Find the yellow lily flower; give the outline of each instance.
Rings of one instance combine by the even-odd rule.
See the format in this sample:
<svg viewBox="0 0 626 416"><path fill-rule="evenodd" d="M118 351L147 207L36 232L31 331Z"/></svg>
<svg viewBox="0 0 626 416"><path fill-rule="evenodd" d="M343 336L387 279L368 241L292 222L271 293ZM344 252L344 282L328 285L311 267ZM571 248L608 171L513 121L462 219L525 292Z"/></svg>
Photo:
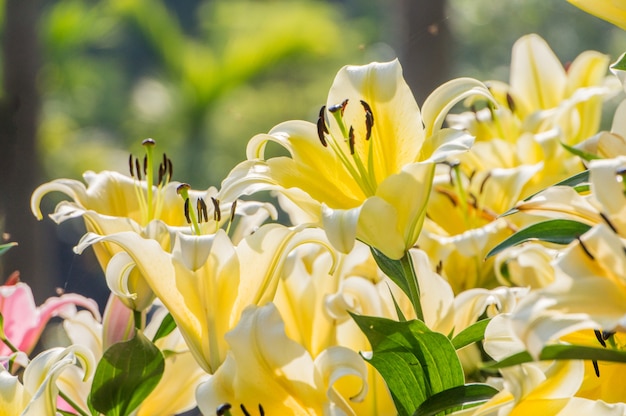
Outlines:
<svg viewBox="0 0 626 416"><path fill-rule="evenodd" d="M172 315L197 362L208 373L213 373L225 359L227 348L223 335L235 326L243 309L250 304L263 304L271 300L275 294L282 265L289 252L299 245L310 242L326 245L320 230L312 229L292 229L274 224L261 226L253 235L248 236L235 247L222 229L211 235L188 235L176 232L173 252L166 251L154 240L143 238L135 232L123 232L105 236L87 234L74 250L79 253L92 244L101 243L115 244L122 250L106 269L108 274L122 280L129 270L136 268L146 280L150 288Z"/></svg>
<svg viewBox="0 0 626 416"><path fill-rule="evenodd" d="M355 377L362 382L361 387L352 393L351 401L361 401L367 390L367 370L365 362L356 352L342 347L332 347L323 351L315 359L298 343L286 336L279 311L270 303L261 307L251 306L245 310L238 325L226 335L230 350L224 364L204 383L199 386L196 396L200 410L205 414L213 414L219 406L228 403L233 406L233 410L241 405L253 413L261 407L266 414L321 415L356 415L346 400L335 389L335 384L344 377Z"/></svg>
<svg viewBox="0 0 626 416"><path fill-rule="evenodd" d="M491 99L487 89L478 80L458 79L443 85L428 98L421 114L410 90L402 77L400 65L397 61L345 67L339 71L331 88L326 105L321 109L317 124L303 121L289 121L274 127L269 133L253 137L247 147L247 160L236 167L223 182L220 197L227 200L262 190L277 190L299 205L314 221L323 226L331 243L342 252L350 252L356 238L381 251L390 258L399 259L415 242L421 228L434 170L434 162L445 160L448 156L467 150L472 142L472 137L461 131L441 128L445 115L455 103L469 96L479 95ZM264 158L267 143L277 143L289 152L289 157Z"/></svg>
<svg viewBox="0 0 626 416"><path fill-rule="evenodd" d="M57 397L60 391L55 383L63 372L73 366L80 365L84 369L85 377L91 377L95 368L95 361L90 351L78 346L72 346L67 348L53 348L45 351L36 356L27 366L23 374L23 385L18 378L7 371L4 367L0 365L0 413L4 416L28 416L55 415L57 407Z"/></svg>
<svg viewBox="0 0 626 416"><path fill-rule="evenodd" d="M606 363L599 363L601 377L598 377L590 362L574 360L551 361L531 362L499 370L503 376L501 391L485 404L477 408L455 413L455 415L516 415L539 414L569 415L573 414L622 415L626 410L626 406L623 402L622 383L615 381L621 378L612 379L611 370L622 368L624 364ZM484 345L486 352L496 360L501 360L525 349L525 345L519 340L514 332L510 314L502 314L493 318L486 329ZM563 338L578 345L591 345L590 339L597 343L592 331L581 331Z"/></svg>
<svg viewBox="0 0 626 416"><path fill-rule="evenodd" d="M589 161L589 169L590 193L578 194L573 188L564 186L551 187L528 200L518 203L515 208L519 211L547 217L572 219L589 225L606 224L620 236L626 238L626 197L623 191L622 171L626 168L626 156L620 156L613 159L601 159Z"/></svg>
<svg viewBox="0 0 626 416"><path fill-rule="evenodd" d="M173 415L190 410L196 406L195 397L195 388L206 376L205 372L198 366L183 340L179 331L176 329L165 337L157 340L156 345L160 350L165 352L165 370L163 376L157 386L142 402L136 410L137 416L148 416L156 414L164 414ZM101 358L104 350L103 325L89 314L81 311L71 318L64 320L63 325L68 336L74 345L79 345L91 351L97 361ZM57 379L57 383L63 392L72 399L74 403L84 409L88 409L87 402L91 387L92 377L81 368L75 367L70 367ZM163 307L153 314L150 322L144 330L144 334L151 339L156 332L166 312ZM69 406L68 411L74 410Z"/></svg>
<svg viewBox="0 0 626 416"><path fill-rule="evenodd" d="M607 225L601 224L594 227L569 246L555 262L555 282L542 289L533 292L520 302L512 318L512 323L516 333L533 355L537 356L546 344L563 336L581 329L594 329L608 331L622 331L626 326L626 257L624 240L619 237ZM597 302L590 301L590 296L601 301Z"/></svg>
<svg viewBox="0 0 626 416"><path fill-rule="evenodd" d="M353 251L346 255L341 255L338 260L338 265L334 273L329 273L333 260L328 251L313 245L302 246L292 252L286 262L283 275L273 302L283 318L286 336L298 343L315 359L326 351L338 346L348 348L354 352L372 350L367 339L347 312L397 319L387 285L381 276L368 248L363 243L357 243ZM398 413L383 379L373 368L368 366L366 381L369 387L362 401L348 403L357 415L394 415ZM339 394L348 396L359 390L362 380L348 377L337 382L335 387Z"/></svg>
<svg viewBox="0 0 626 416"><path fill-rule="evenodd" d="M567 0L572 4L586 12L591 14L599 18L607 21L625 30L626 30L626 4L620 0Z"/></svg>

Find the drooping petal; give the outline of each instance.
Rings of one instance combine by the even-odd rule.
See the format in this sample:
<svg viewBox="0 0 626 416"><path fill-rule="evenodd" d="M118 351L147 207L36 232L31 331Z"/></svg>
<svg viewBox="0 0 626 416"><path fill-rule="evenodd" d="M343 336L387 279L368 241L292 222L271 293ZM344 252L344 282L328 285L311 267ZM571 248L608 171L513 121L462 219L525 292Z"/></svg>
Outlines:
<svg viewBox="0 0 626 416"><path fill-rule="evenodd" d="M65 368L72 365L76 365L80 364L85 371L85 379L89 378L95 370L96 363L92 353L88 350L82 347L76 346L72 346L67 348L55 348L45 351L37 356L33 360L27 367L24 373L24 390L31 397L28 405L22 414L24 416L30 416L51 415L56 414L56 401L58 393L58 388L55 382Z"/></svg>

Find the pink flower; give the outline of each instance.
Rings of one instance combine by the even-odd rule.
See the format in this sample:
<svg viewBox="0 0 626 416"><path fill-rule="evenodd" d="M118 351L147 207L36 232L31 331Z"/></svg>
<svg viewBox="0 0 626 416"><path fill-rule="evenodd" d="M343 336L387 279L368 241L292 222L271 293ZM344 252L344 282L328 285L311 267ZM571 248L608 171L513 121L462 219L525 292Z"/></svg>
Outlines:
<svg viewBox="0 0 626 416"><path fill-rule="evenodd" d="M51 297L38 307L35 304L31 289L26 283L18 282L17 283L0 286L0 312L4 320L4 332L7 339L19 350L29 354L37 343L46 325L51 318L57 316L64 317L74 315L77 305L90 311L99 320L100 315L97 303L93 300L76 294L66 294L56 297ZM12 353L10 348L0 340L0 357L7 356Z"/></svg>

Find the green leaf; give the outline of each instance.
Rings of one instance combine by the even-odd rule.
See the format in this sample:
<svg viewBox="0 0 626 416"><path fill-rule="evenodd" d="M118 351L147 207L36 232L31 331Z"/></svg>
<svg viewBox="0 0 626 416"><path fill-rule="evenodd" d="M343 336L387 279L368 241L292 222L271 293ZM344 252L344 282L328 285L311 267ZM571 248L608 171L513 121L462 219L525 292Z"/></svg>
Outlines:
<svg viewBox="0 0 626 416"><path fill-rule="evenodd" d="M581 172L563 180L551 186L551 187L558 186L569 186L574 188L578 191L580 185L589 182L589 170L584 170L586 171ZM500 217L511 215L519 211L517 208L511 208L511 209L500 215ZM527 201L531 199L544 190L541 190L525 198L523 201Z"/></svg>
<svg viewBox="0 0 626 416"><path fill-rule="evenodd" d="M157 340L166 336L170 334L177 326L171 314L167 312L167 314L162 321L156 333L153 338L152 342L156 342Z"/></svg>
<svg viewBox="0 0 626 416"><path fill-rule="evenodd" d="M626 351L606 348L572 345L551 345L546 347L540 352L539 360L567 360L571 359L580 360L590 360L626 363ZM484 368L491 369L497 369L534 361L530 353L525 351L513 355L498 362L489 364Z"/></svg>
<svg viewBox="0 0 626 416"><path fill-rule="evenodd" d="M561 142L561 144L566 150L575 155L580 157L582 159L588 161L597 159L601 159L601 157L581 150L574 147Z"/></svg>
<svg viewBox="0 0 626 416"><path fill-rule="evenodd" d="M452 409L458 408L464 405L471 404L477 404L485 402L498 392L498 390L486 384L479 384L478 383L454 387L438 393L432 396L422 403L412 416L434 416L441 412Z"/></svg>
<svg viewBox="0 0 626 416"><path fill-rule="evenodd" d="M491 319L492 318L488 318L479 321L464 329L451 340L453 346L457 350L473 343L478 342L484 339L484 333L487 326Z"/></svg>
<svg viewBox="0 0 626 416"><path fill-rule="evenodd" d="M95 410L108 416L123 416L130 415L156 386L161 379L164 369L164 359L159 349L142 334L139 330L131 340L114 344L105 352L96 369L89 399L91 404Z"/></svg>
<svg viewBox="0 0 626 416"><path fill-rule="evenodd" d="M463 370L453 345L445 335L432 331L422 322L418 320L399 322L383 318L352 315L353 318L369 340L373 350L372 357L367 359L377 370L386 381L400 416L410 416L427 399L437 393L464 384Z"/></svg>
<svg viewBox="0 0 626 416"><path fill-rule="evenodd" d="M13 247L19 245L15 242L8 242L10 243L1 244L0 247L0 255L4 254L6 252Z"/></svg>
<svg viewBox="0 0 626 416"><path fill-rule="evenodd" d="M395 283L408 295L410 292L405 277L403 266L400 260L392 260L376 249L370 246L371 252L379 268Z"/></svg>
<svg viewBox="0 0 626 416"><path fill-rule="evenodd" d="M591 226L576 221L564 219L553 219L531 225L515 233L497 245L487 254L486 259L500 252L509 247L523 243L532 240L537 240L564 245L568 244L589 230Z"/></svg>
<svg viewBox="0 0 626 416"><path fill-rule="evenodd" d="M613 64L612 64L610 68L616 70L626 71L626 53L621 55L619 59Z"/></svg>

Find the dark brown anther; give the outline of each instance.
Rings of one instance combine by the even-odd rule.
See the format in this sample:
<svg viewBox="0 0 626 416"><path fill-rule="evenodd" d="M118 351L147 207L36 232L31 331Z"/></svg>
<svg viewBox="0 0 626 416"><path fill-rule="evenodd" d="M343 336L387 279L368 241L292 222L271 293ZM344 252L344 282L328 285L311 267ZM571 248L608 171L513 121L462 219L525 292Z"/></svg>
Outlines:
<svg viewBox="0 0 626 416"><path fill-rule="evenodd" d="M264 409L260 403L259 406L259 412L260 416L264 416L265 414Z"/></svg>
<svg viewBox="0 0 626 416"><path fill-rule="evenodd" d="M143 171L144 175L147 175L148 165L147 155L145 155L143 161Z"/></svg>
<svg viewBox="0 0 626 416"><path fill-rule="evenodd" d="M491 176L491 172L488 172L484 179L483 180L479 188L479 194L482 194L484 190L485 185L487 181Z"/></svg>
<svg viewBox="0 0 626 416"><path fill-rule="evenodd" d="M602 331L602 339L606 341L607 340L617 333L613 331Z"/></svg>
<svg viewBox="0 0 626 416"><path fill-rule="evenodd" d="M324 135L329 133L325 121L325 106L322 106L320 110L317 122L317 131L320 141L325 148L328 144Z"/></svg>
<svg viewBox="0 0 626 416"><path fill-rule="evenodd" d="M583 242L580 237L576 237L578 241L580 246L588 257L592 260L595 260L595 258L592 254L587 248Z"/></svg>
<svg viewBox="0 0 626 416"><path fill-rule="evenodd" d="M163 166L167 166L167 158L166 153L163 153L162 156L162 160L163 158L162 162Z"/></svg>
<svg viewBox="0 0 626 416"><path fill-rule="evenodd" d="M224 416L232 407L229 403L226 403L219 405L216 410L216 415L219 416Z"/></svg>
<svg viewBox="0 0 626 416"><path fill-rule="evenodd" d="M592 364L594 368L594 371L597 378L601 377L600 376L600 373L598 364L597 360L592 360Z"/></svg>
<svg viewBox="0 0 626 416"><path fill-rule="evenodd" d="M594 330L594 335L595 333L596 338L602 346L606 348L606 344L605 339L602 332L598 330Z"/></svg>
<svg viewBox="0 0 626 416"><path fill-rule="evenodd" d="M170 159L168 157L167 161L167 165L168 181L171 181L173 174L173 165Z"/></svg>
<svg viewBox="0 0 626 416"><path fill-rule="evenodd" d="M131 153L129 156L129 161L128 159L130 175L132 177L134 177L134 170L133 157Z"/></svg>
<svg viewBox="0 0 626 416"><path fill-rule="evenodd" d="M165 168L163 164L159 164L158 171L158 184L162 184L164 179L165 173Z"/></svg>
<svg viewBox="0 0 626 416"><path fill-rule="evenodd" d="M208 222L208 219L207 206L205 202L202 198L198 198L197 202L197 206L198 218L200 223L204 222Z"/></svg>
<svg viewBox="0 0 626 416"><path fill-rule="evenodd" d="M157 143L151 138L147 138L142 141L142 145L146 146L153 146Z"/></svg>
<svg viewBox="0 0 626 416"><path fill-rule="evenodd" d="M604 213L600 212L600 215L601 217L604 221L611 229L614 233L618 234L618 232L616 228L612 223L608 217Z"/></svg>
<svg viewBox="0 0 626 416"><path fill-rule="evenodd" d="M374 119L372 110L368 103L362 100L360 100L361 105L364 107L366 115L366 140L369 140L371 136L372 129L374 124Z"/></svg>
<svg viewBox="0 0 626 416"><path fill-rule="evenodd" d="M441 259L436 266L436 270L435 270L437 274L441 274L441 273L443 269L443 263Z"/></svg>
<svg viewBox="0 0 626 416"><path fill-rule="evenodd" d="M213 197L211 197L211 200L214 207L214 214L213 216L215 221L219 222L220 220L221 222L221 212L219 204L219 200Z"/></svg>
<svg viewBox="0 0 626 416"><path fill-rule="evenodd" d="M140 164L139 159L136 158L135 161L135 170L137 175L137 179L141 181L141 168Z"/></svg>
<svg viewBox="0 0 626 416"><path fill-rule="evenodd" d="M345 109L349 101L350 100L346 99L340 104L337 104L330 107L327 109L331 112L334 113L338 111L340 111L340 116L343 117Z"/></svg>
<svg viewBox="0 0 626 416"><path fill-rule="evenodd" d="M244 415L245 416L251 416L250 414L247 410L243 404L241 404L240 407Z"/></svg>
<svg viewBox="0 0 626 416"><path fill-rule="evenodd" d="M184 213L186 220L188 224L191 224L190 211L189 213L190 207L190 205L189 198L186 198L184 204Z"/></svg>
<svg viewBox="0 0 626 416"><path fill-rule="evenodd" d="M236 213L237 200L236 200L232 203L231 207L230 222L232 223L234 221Z"/></svg>
<svg viewBox="0 0 626 416"><path fill-rule="evenodd" d="M355 151L355 139L354 130L352 126L351 125L349 132L349 142L350 154L353 155L354 155Z"/></svg>
<svg viewBox="0 0 626 416"><path fill-rule="evenodd" d="M515 112L516 107L515 102L513 98L509 92L507 92L506 96L507 104L511 112Z"/></svg>

